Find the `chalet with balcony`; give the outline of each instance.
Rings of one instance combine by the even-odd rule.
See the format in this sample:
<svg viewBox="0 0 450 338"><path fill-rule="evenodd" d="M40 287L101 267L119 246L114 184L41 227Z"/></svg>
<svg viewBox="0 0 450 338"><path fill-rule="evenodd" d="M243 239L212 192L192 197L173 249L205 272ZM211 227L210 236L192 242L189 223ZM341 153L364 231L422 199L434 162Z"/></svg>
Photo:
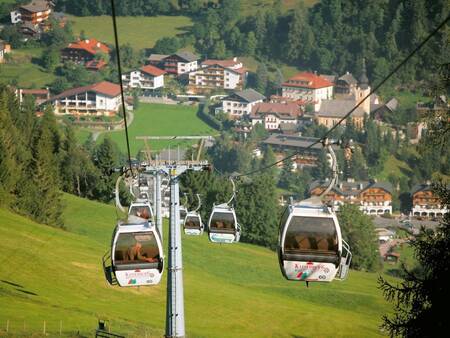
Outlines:
<svg viewBox="0 0 450 338"><path fill-rule="evenodd" d="M317 111L320 107L321 101L327 99L331 99L333 95L333 83L322 77L314 73L306 72L302 72L290 78L282 84L282 96L296 100L302 100L314 103L314 110Z"/></svg>
<svg viewBox="0 0 450 338"><path fill-rule="evenodd" d="M104 81L99 83L87 86L75 88L65 91L60 94L53 97L43 103L51 103L54 107L54 111L56 115L73 115L78 116L82 115L105 116L112 116L118 113L121 104L120 93L120 86L106 81Z"/></svg>
<svg viewBox="0 0 450 338"><path fill-rule="evenodd" d="M157 67L165 71L166 73L178 76L189 73L198 69L198 63L199 57L192 53L187 51L184 51L169 55L153 54L148 58L147 63Z"/></svg>
<svg viewBox="0 0 450 338"><path fill-rule="evenodd" d="M338 95L341 94L348 95L354 92L358 84L358 81L354 78L352 74L348 72L345 74L336 79L335 83L334 92L334 93Z"/></svg>
<svg viewBox="0 0 450 338"><path fill-rule="evenodd" d="M21 23L29 23L33 25L38 25L48 20L52 11L53 4L51 1L43 0L34 0L27 4L22 5L14 11L10 13L11 21L12 24Z"/></svg>
<svg viewBox="0 0 450 338"><path fill-rule="evenodd" d="M215 89L234 90L242 90L245 84L247 71L243 66L242 62L238 61L236 57L229 60L206 60L202 62L201 67L197 70L189 73L189 91L192 93L197 93L208 92Z"/></svg>
<svg viewBox="0 0 450 338"><path fill-rule="evenodd" d="M298 120L302 113L300 106L294 103L258 103L253 106L250 118L253 126L254 124L261 123L266 130L272 131L276 130L280 130L280 124L291 124L298 125Z"/></svg>
<svg viewBox="0 0 450 338"><path fill-rule="evenodd" d="M145 65L139 69L123 74L122 77L123 83L126 88L138 88L142 89L146 91L154 91L160 89L164 87L164 75L166 72L152 65Z"/></svg>
<svg viewBox="0 0 450 338"><path fill-rule="evenodd" d="M339 210L339 207L345 203L358 205L360 210L366 214L370 215L391 214L392 212L392 195L393 189L391 184L387 182L365 181L356 182L350 178L349 180L339 183L325 196L325 200L333 205L335 210ZM328 181L314 181L310 186L310 196L320 196L324 190L328 187Z"/></svg>
<svg viewBox="0 0 450 338"><path fill-rule="evenodd" d="M61 56L62 60L67 61L72 61L76 63L84 64L92 69L99 69L105 66L107 64L104 62L100 65L99 63L95 64L95 61L99 62L102 60L97 60L98 55L110 53L110 48L103 43L98 41L95 39L86 39L71 43L61 51Z"/></svg>
<svg viewBox="0 0 450 338"><path fill-rule="evenodd" d="M412 203L413 207L411 212L413 216L419 217L428 217L432 218L437 217L442 217L448 210L444 204L441 201L437 195L433 192L432 187L430 182L428 182L423 184L419 184L413 187L412 192Z"/></svg>
<svg viewBox="0 0 450 338"><path fill-rule="evenodd" d="M222 100L222 104L223 112L227 113L231 118L236 119L240 118L244 116L250 115L254 106L259 103L262 103L265 98L266 97L253 89L244 89L246 90L238 91L234 92Z"/></svg>

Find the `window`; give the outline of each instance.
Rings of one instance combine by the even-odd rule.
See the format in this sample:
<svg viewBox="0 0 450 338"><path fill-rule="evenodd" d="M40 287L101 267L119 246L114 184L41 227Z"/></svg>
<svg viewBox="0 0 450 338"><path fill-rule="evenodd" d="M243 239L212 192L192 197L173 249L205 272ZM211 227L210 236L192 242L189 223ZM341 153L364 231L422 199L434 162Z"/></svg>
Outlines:
<svg viewBox="0 0 450 338"><path fill-rule="evenodd" d="M147 220L151 218L151 211L148 205L136 206L136 205L130 208L129 215L131 215L146 219L148 219Z"/></svg>
<svg viewBox="0 0 450 338"><path fill-rule="evenodd" d="M134 233L123 233L119 235L115 249L114 256L116 265L134 263L151 263L152 260L159 261L159 251L154 233L152 232L136 232Z"/></svg>
<svg viewBox="0 0 450 338"><path fill-rule="evenodd" d="M286 253L318 252L319 253L335 253L338 249L337 234L333 219L332 218L316 217L293 216L289 224L286 234L284 246Z"/></svg>
<svg viewBox="0 0 450 338"><path fill-rule="evenodd" d="M219 230L221 229L225 230L230 229L234 230L235 226L235 222L234 215L232 212L214 212L211 220L211 224L210 225L211 229L215 229Z"/></svg>

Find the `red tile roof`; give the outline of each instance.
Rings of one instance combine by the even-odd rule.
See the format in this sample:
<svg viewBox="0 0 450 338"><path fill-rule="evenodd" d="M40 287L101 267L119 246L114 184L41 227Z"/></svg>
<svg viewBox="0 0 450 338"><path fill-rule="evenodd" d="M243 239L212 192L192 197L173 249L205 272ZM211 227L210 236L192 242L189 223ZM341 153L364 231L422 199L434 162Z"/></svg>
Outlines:
<svg viewBox="0 0 450 338"><path fill-rule="evenodd" d="M111 97L116 97L120 95L120 86L116 84L104 81L91 85L70 89L59 94L51 98L50 101L51 101L85 92L90 91L96 92L96 93Z"/></svg>
<svg viewBox="0 0 450 338"><path fill-rule="evenodd" d="M95 55L100 52L106 53L110 53L110 49L104 44L100 42L95 39L90 39L86 40L81 40L74 43L69 43L68 47L66 48L73 49L79 49L84 50L93 55Z"/></svg>
<svg viewBox="0 0 450 338"><path fill-rule="evenodd" d="M283 86L316 89L333 86L333 83L322 77L316 74L308 72L302 72L290 78L281 85Z"/></svg>
<svg viewBox="0 0 450 338"><path fill-rule="evenodd" d="M102 60L91 60L87 62L86 61L85 67L90 70L99 70L104 67L106 66L106 62Z"/></svg>
<svg viewBox="0 0 450 338"><path fill-rule="evenodd" d="M25 95L46 95L50 92L46 89L22 89L22 94Z"/></svg>
<svg viewBox="0 0 450 338"><path fill-rule="evenodd" d="M140 68L141 71L153 76L159 76L167 73L165 71L158 68L152 65L147 65Z"/></svg>

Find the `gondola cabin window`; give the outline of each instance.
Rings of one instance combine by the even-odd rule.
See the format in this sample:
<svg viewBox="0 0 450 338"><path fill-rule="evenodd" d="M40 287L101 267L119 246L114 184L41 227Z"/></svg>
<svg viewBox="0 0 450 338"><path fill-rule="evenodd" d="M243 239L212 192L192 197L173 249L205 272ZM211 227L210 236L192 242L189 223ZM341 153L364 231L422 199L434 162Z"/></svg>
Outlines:
<svg viewBox="0 0 450 338"><path fill-rule="evenodd" d="M286 233L284 250L286 254L305 253L310 252L328 254L335 254L338 250L338 241L337 232L332 218L316 217L293 216L290 222Z"/></svg>
<svg viewBox="0 0 450 338"><path fill-rule="evenodd" d="M185 209L180 209L180 219L183 220L184 220L184 217L185 219L187 213Z"/></svg>
<svg viewBox="0 0 450 338"><path fill-rule="evenodd" d="M200 222L199 217L192 216L188 216L186 219L185 223L185 227L188 228L200 228Z"/></svg>
<svg viewBox="0 0 450 338"><path fill-rule="evenodd" d="M156 263L159 259L159 252L157 242L154 233L123 233L119 235L114 253L115 257L115 264L117 265L135 263Z"/></svg>
<svg viewBox="0 0 450 338"><path fill-rule="evenodd" d="M214 212L211 222L210 228L215 229L222 230L234 230L235 226L235 223L234 214L230 212L231 213L218 212Z"/></svg>
<svg viewBox="0 0 450 338"><path fill-rule="evenodd" d="M150 206L132 206L130 210L129 215L136 216L145 219L150 219L151 215L151 211L149 207Z"/></svg>

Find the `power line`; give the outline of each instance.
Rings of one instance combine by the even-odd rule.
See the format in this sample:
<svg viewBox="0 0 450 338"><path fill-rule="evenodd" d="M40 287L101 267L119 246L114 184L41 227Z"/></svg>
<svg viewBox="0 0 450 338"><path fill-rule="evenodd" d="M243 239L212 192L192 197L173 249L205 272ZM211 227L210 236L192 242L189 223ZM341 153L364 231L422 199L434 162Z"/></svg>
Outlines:
<svg viewBox="0 0 450 338"><path fill-rule="evenodd" d="M339 121L339 122L332 127L318 140L310 144L305 150L312 148L315 144L323 143L331 133L333 131L355 111L361 104L373 94L383 85L405 64L432 38L450 19L450 15L438 26L410 53L376 86L357 104L343 117ZM284 158L266 166L243 174L236 175L235 177L249 176L265 170L269 169L294 157L301 153L298 151Z"/></svg>
<svg viewBox="0 0 450 338"><path fill-rule="evenodd" d="M117 62L119 76L120 90L121 94L122 106L124 120L126 140L128 157L129 168L132 173L132 168L130 148L128 131L125 101L124 94L122 76L121 64L118 37L118 33L116 19L115 4L114 0L111 0L112 17L114 33Z"/></svg>

